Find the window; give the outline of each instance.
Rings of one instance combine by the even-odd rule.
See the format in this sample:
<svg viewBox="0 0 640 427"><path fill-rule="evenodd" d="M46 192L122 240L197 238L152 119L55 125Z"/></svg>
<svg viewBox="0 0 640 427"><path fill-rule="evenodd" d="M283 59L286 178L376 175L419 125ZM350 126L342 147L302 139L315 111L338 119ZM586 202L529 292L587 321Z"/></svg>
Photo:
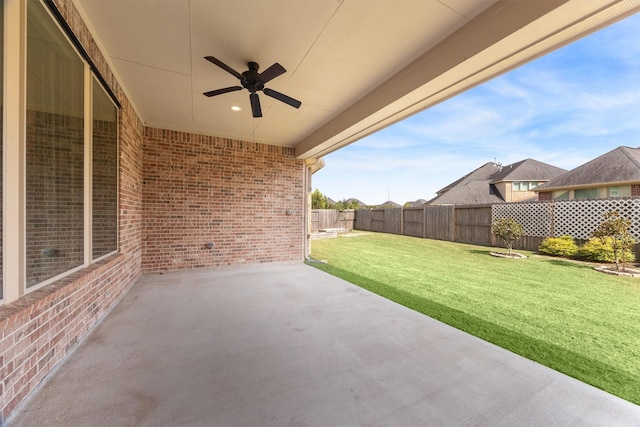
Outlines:
<svg viewBox="0 0 640 427"><path fill-rule="evenodd" d="M553 199L556 200L569 200L569 192L568 190L566 191L554 191L553 194Z"/></svg>
<svg viewBox="0 0 640 427"><path fill-rule="evenodd" d="M514 181L512 184L512 189L515 191L528 191L533 189L537 187L539 182L535 181Z"/></svg>
<svg viewBox="0 0 640 427"><path fill-rule="evenodd" d="M599 198L599 189L595 188L592 188L588 189L583 189L575 190L574 194L574 198L577 199L592 199Z"/></svg>
<svg viewBox="0 0 640 427"><path fill-rule="evenodd" d="M12 250L0 254L0 301L11 302L28 292L86 266L92 262L116 251L118 247L117 224L118 159L117 116L118 102L100 75L91 73L96 68L73 35L64 31L65 25L57 26L54 1L22 0L7 2L0 0L0 120L0 152L7 161L0 164L0 208L3 231L0 241L0 250L4 244ZM2 270L3 263L12 267Z"/></svg>
<svg viewBox="0 0 640 427"><path fill-rule="evenodd" d="M609 187L608 192L608 196L611 197L630 197L631 195L631 186L618 186L614 187Z"/></svg>
<svg viewBox="0 0 640 427"><path fill-rule="evenodd" d="M117 125L117 108L94 77L93 83L92 162L92 259L96 259L117 250L118 168Z"/></svg>
<svg viewBox="0 0 640 427"><path fill-rule="evenodd" d="M27 11L27 94L26 137L26 286L30 287L66 271L82 265L84 261L84 68L83 62L39 2L29 1Z"/></svg>

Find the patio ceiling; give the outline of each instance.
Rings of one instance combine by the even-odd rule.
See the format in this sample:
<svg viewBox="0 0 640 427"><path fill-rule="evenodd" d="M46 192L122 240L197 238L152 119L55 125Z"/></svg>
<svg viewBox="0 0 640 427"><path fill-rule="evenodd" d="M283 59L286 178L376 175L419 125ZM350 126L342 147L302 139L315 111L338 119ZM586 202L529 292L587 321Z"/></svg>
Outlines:
<svg viewBox="0 0 640 427"><path fill-rule="evenodd" d="M391 1L351 0L74 0L145 125L293 147L298 158L319 157L350 143L554 49L640 10L638 0L530 0L508 1L484 0L413 0ZM237 85L239 80L202 58L211 54L241 73L247 69L247 61L259 62L262 71L277 61L288 71L266 85L303 102L298 110L260 93L263 118L252 118L247 90L206 98L202 92ZM239 113L231 110L233 105L243 108Z"/></svg>

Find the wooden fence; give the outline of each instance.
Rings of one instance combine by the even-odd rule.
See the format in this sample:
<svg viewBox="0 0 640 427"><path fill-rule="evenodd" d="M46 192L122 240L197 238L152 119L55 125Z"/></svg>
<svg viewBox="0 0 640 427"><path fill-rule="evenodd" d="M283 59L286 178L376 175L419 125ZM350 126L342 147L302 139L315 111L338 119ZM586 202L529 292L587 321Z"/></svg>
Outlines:
<svg viewBox="0 0 640 427"><path fill-rule="evenodd" d="M321 230L334 229L342 229L350 231L353 229L355 213L355 210L347 210L341 211L330 209L320 209L316 210L312 210L310 219L311 225L311 232L317 232Z"/></svg>
<svg viewBox="0 0 640 427"><path fill-rule="evenodd" d="M610 199L524 203L485 205L428 206L413 208L363 209L355 211L355 215L353 229L379 232L489 246L502 246L501 242L497 241L491 230L492 220L501 217L512 216L524 226L525 236L514 243L514 248L536 251L546 237L560 235L570 235L577 239L586 239L602 219L602 213L614 209L632 220L631 231L635 238L640 242L640 197ZM640 260L640 243L635 250Z"/></svg>
<svg viewBox="0 0 640 427"><path fill-rule="evenodd" d="M491 205L483 205L479 206L430 206L411 208L362 209L355 211L354 229L369 231L383 232L425 238L489 245L494 243L493 236L491 232Z"/></svg>

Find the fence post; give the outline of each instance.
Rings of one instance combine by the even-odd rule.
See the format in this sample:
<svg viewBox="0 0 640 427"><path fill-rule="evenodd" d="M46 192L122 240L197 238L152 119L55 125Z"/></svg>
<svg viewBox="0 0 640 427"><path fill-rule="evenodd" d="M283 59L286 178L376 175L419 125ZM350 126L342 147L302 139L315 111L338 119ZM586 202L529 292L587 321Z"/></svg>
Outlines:
<svg viewBox="0 0 640 427"><path fill-rule="evenodd" d="M550 237L555 237L555 204L553 200L552 200L550 204Z"/></svg>
<svg viewBox="0 0 640 427"><path fill-rule="evenodd" d="M427 210L426 206L423 206L423 221L422 234L422 238L426 238L426 228L427 214Z"/></svg>

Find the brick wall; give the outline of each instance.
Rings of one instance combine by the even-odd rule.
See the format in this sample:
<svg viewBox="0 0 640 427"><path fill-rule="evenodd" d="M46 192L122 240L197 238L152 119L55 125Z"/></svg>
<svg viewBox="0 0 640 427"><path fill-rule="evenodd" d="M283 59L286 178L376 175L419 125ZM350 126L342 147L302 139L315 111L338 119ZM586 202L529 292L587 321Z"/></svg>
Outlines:
<svg viewBox="0 0 640 427"><path fill-rule="evenodd" d="M20 402L87 333L103 315L109 311L141 274L142 222L142 157L143 125L110 72L73 5L72 0L54 0L92 57L93 61L106 79L122 105L118 118L119 136L119 201L118 224L119 253L28 294L13 302L0 306L0 425Z"/></svg>
<svg viewBox="0 0 640 427"><path fill-rule="evenodd" d="M553 193L551 192L541 192L539 193L538 194L538 200L541 201L548 201L552 200L552 197Z"/></svg>
<svg viewBox="0 0 640 427"><path fill-rule="evenodd" d="M304 226L304 164L294 158L293 149L157 129L145 129L98 49L71 0L53 0L122 106L118 114L118 240L119 252L70 275L29 293L15 301L0 306L0 424L15 408L117 302L139 277L143 268L148 271L269 262L303 261L305 251ZM208 242L214 243L213 250L205 247ZM112 201L104 209L113 209Z"/></svg>
<svg viewBox="0 0 640 427"><path fill-rule="evenodd" d="M302 261L304 257L304 209L305 191L303 183L304 162L295 159L292 148L280 147L146 127L144 141L144 240L143 271L154 271L238 264L252 264L270 262ZM206 247L206 243L214 243L212 250Z"/></svg>

